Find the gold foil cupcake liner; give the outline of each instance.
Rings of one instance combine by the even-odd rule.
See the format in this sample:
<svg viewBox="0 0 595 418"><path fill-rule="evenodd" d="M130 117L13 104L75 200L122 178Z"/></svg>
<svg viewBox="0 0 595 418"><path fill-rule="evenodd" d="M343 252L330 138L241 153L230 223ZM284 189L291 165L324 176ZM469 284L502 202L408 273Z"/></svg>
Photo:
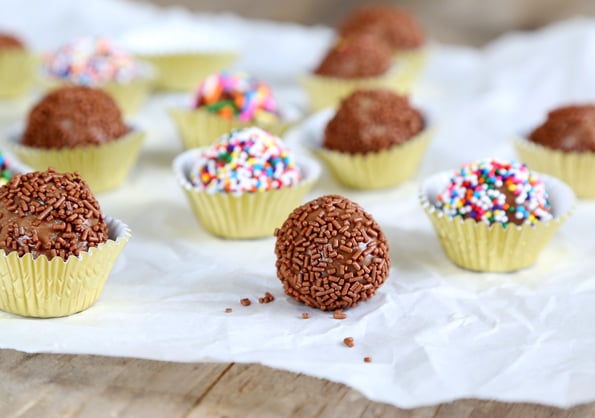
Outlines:
<svg viewBox="0 0 595 418"><path fill-rule="evenodd" d="M147 98L152 88L154 78L149 76L145 77L140 77L126 83L110 82L104 85L97 87L102 89L112 97L125 117L129 117L137 113ZM65 80L59 80L46 77L42 81L43 86L47 92L61 87L75 84Z"/></svg>
<svg viewBox="0 0 595 418"><path fill-rule="evenodd" d="M49 167L53 167L59 172L71 172L78 171L83 179L87 182L91 190L95 193L111 190L118 187L126 178L137 158L145 135L143 131L131 130L128 134L118 139L99 145L70 148L48 149L25 146L20 144L20 135L16 135L7 141L10 151L24 164L36 170L45 170Z"/></svg>
<svg viewBox="0 0 595 418"><path fill-rule="evenodd" d="M85 310L96 302L120 253L130 238L130 231L126 224L106 216L110 240L77 256L71 256L66 260L56 256L49 260L44 255L34 259L29 253L20 258L16 252L6 253L0 249L0 310L24 316L45 318L66 316Z"/></svg>
<svg viewBox="0 0 595 418"><path fill-rule="evenodd" d="M320 176L320 166L315 160L299 155L296 161L302 175L299 184L289 187L262 192L246 193L239 195L224 193L211 194L197 189L191 184L189 177L201 149L192 149L181 154L173 161L173 169L198 221L205 230L212 234L223 238L240 239L248 239L268 237L273 235L275 228L280 227L292 210L301 204L304 198L314 185Z"/></svg>
<svg viewBox="0 0 595 418"><path fill-rule="evenodd" d="M535 144L524 138L515 138L514 143L515 149L521 160L534 170L542 172L558 178L567 183L573 190L579 198L591 199L595 199L595 152L565 152L547 148L539 144Z"/></svg>
<svg viewBox="0 0 595 418"><path fill-rule="evenodd" d="M464 220L460 217L451 218L436 207L437 195L445 189L453 172L449 171L436 174L427 179L422 185L419 198L422 206L433 225L445 254L455 264L465 269L482 272L510 272L525 268L533 264L543 249L571 214L574 201L574 195L570 187L558 179L542 174L538 174L544 182L550 197L553 219L545 223L538 223L534 226L526 225L518 226L510 224L505 228L500 224L489 225L470 219Z"/></svg>
<svg viewBox="0 0 595 418"><path fill-rule="evenodd" d="M281 121L272 123L262 124L251 122L242 122L236 119L229 120L204 109L191 109L171 108L169 112L177 127L179 135L183 143L184 149L190 149L209 145L222 135L231 132L232 130L245 128L253 126L257 126L271 133L276 136L281 136L288 130L291 125Z"/></svg>
<svg viewBox="0 0 595 418"><path fill-rule="evenodd" d="M34 71L36 63L36 57L32 54L26 51L19 49L9 49L0 51L0 98L14 98L24 95L33 85L35 81Z"/></svg>
<svg viewBox="0 0 595 418"><path fill-rule="evenodd" d="M236 52L186 52L184 53L160 53L137 55L140 59L151 64L156 70L157 74L154 86L157 89L163 90L184 91L193 91L198 85L201 80L212 74L222 70L230 66L237 58Z"/></svg>
<svg viewBox="0 0 595 418"><path fill-rule="evenodd" d="M348 79L323 76L312 74L307 75L300 78L300 83L305 90L309 97L312 110L317 111L331 107L338 107L342 99L348 96L353 92L360 89L371 88L386 88L401 94L406 94L410 93L414 80L408 72L408 66L396 64L387 74L375 77Z"/></svg>
<svg viewBox="0 0 595 418"><path fill-rule="evenodd" d="M429 52L428 47L420 47L420 48L408 50L402 50L395 53L393 59L398 68L401 68L401 79L404 85L408 85L412 87L417 81L427 63L429 56Z"/></svg>
<svg viewBox="0 0 595 418"><path fill-rule="evenodd" d="M339 182L350 188L366 190L393 187L412 177L419 166L434 132L433 128L427 128L403 144L397 145L385 150L363 154L353 154L325 149L322 145L324 128L333 115L335 110L328 109L313 116L305 127L305 144L316 156L322 160Z"/></svg>

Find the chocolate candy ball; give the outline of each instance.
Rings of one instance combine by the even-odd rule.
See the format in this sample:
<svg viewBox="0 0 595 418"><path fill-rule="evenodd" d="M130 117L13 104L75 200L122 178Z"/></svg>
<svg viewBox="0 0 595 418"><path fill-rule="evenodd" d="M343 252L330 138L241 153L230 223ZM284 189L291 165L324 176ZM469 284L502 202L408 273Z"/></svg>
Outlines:
<svg viewBox="0 0 595 418"><path fill-rule="evenodd" d="M326 195L313 200L295 209L281 227L275 231L276 241L275 247L277 275L283 284L286 294L307 305L326 311L354 307L358 302L368 300L386 280L391 264L386 237L374 219L357 204L344 197L337 195Z"/></svg>
<svg viewBox="0 0 595 418"><path fill-rule="evenodd" d="M49 168L49 171L19 174L12 177L8 183L0 188L0 248L7 253L17 251L20 257L30 252L34 258L44 254L48 259L58 256L66 260L71 255L77 256L81 253L108 240L108 230L98 203L85 183L78 174L60 174Z"/></svg>
<svg viewBox="0 0 595 418"><path fill-rule="evenodd" d="M595 152L595 105L572 105L558 108L550 112L546 121L532 132L529 137L530 141L534 142L548 148L560 150L566 152Z"/></svg>
<svg viewBox="0 0 595 418"><path fill-rule="evenodd" d="M57 89L47 94L29 113L27 124L22 140L23 145L42 148L70 148L80 146L99 145L116 139L126 134L128 129L123 120L121 112L114 100L104 90L80 86L70 86Z"/></svg>

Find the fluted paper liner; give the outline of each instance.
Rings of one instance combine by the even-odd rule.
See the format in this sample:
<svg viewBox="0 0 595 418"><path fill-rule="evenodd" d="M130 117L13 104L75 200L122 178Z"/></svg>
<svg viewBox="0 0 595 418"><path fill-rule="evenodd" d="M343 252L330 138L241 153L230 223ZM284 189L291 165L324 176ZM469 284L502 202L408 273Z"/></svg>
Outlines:
<svg viewBox="0 0 595 418"><path fill-rule="evenodd" d="M126 83L110 82L102 86L98 86L112 97L125 117L130 117L137 113L145 101L151 89L154 82L154 78L150 76L145 77L139 77ZM50 91L64 86L73 85L77 85L66 80L62 80L46 77L42 79L42 84L46 91Z"/></svg>
<svg viewBox="0 0 595 418"><path fill-rule="evenodd" d="M234 52L186 52L184 53L160 53L139 55L139 58L151 64L156 69L157 73L154 87L161 90L186 91L192 91L198 86L199 82L208 76L229 67L236 59L238 55Z"/></svg>
<svg viewBox="0 0 595 418"><path fill-rule="evenodd" d="M21 49L8 49L0 51L0 98L14 98L25 94L33 85L35 80L34 71L36 60L35 56L29 52Z"/></svg>
<svg viewBox="0 0 595 418"><path fill-rule="evenodd" d="M385 150L363 154L354 154L326 149L322 146L324 128L334 114L334 110L328 109L313 116L305 134L305 145L326 164L336 179L345 186L356 189L377 189L395 186L410 178L418 168L434 132L432 128L427 128L403 144L393 146Z"/></svg>
<svg viewBox="0 0 595 418"><path fill-rule="evenodd" d="M548 148L530 141L524 138L515 138L514 143L516 151L522 161L537 171L543 172L555 177L559 178L567 183L573 190L579 198L595 199L595 152L565 152Z"/></svg>
<svg viewBox="0 0 595 418"><path fill-rule="evenodd" d="M407 50L401 50L395 53L393 58L397 66L401 66L401 79L404 85L408 85L412 87L417 81L427 63L429 54L428 47L424 46L419 48Z"/></svg>
<svg viewBox="0 0 595 418"><path fill-rule="evenodd" d="M124 181L137 158L144 138L144 131L132 130L128 134L118 139L100 145L57 149L48 149L25 146L19 143L20 135L16 135L8 140L7 144L15 155L25 164L36 170L42 171L51 166L59 172L71 172L78 171L94 193L102 192L116 188Z"/></svg>
<svg viewBox="0 0 595 418"><path fill-rule="evenodd" d="M543 181L548 192L554 218L548 222L538 223L533 226L526 225L518 226L510 224L505 228L500 224L489 225L470 219L464 220L460 217L451 218L436 207L437 195L445 189L452 175L452 171L437 173L429 178L422 185L419 198L421 204L433 225L442 247L448 258L457 265L466 269L483 272L510 272L527 267L534 263L540 253L571 213L574 201L574 194L568 185L558 179L542 174L536 173Z"/></svg>
<svg viewBox="0 0 595 418"><path fill-rule="evenodd" d="M127 225L116 219L106 217L109 233L109 241L76 256L70 256L66 261L59 257L53 257L50 261L44 255L33 259L30 253L20 257L16 252L6 253L0 249L0 310L28 317L57 317L69 315L85 310L96 302L108 278L115 261L130 238L130 231Z"/></svg>
<svg viewBox="0 0 595 418"><path fill-rule="evenodd" d="M387 88L401 94L406 94L410 93L414 79L408 73L408 66L396 64L387 74L375 77L359 78L340 78L308 74L300 78L300 83L305 90L309 97L312 110L317 111L330 107L338 107L342 99L348 96L354 91L365 88Z"/></svg>
<svg viewBox="0 0 595 418"><path fill-rule="evenodd" d="M237 119L230 120L204 109L193 109L171 108L169 112L177 127L179 135L183 143L184 149L190 149L209 145L221 136L234 130L253 126L257 126L271 133L276 136L282 136L290 126L290 124L282 121L264 124L257 124L253 122L243 122Z"/></svg>
<svg viewBox="0 0 595 418"><path fill-rule="evenodd" d="M173 161L173 169L197 219L204 229L214 235L225 238L240 239L260 238L272 236L275 228L280 227L293 209L301 204L305 196L314 185L320 176L320 167L317 162L304 156L297 156L296 162L303 177L297 185L263 192L245 193L238 195L227 193L218 193L212 194L196 189L189 180L189 175L195 164L197 155L202 149L192 149L181 154Z"/></svg>

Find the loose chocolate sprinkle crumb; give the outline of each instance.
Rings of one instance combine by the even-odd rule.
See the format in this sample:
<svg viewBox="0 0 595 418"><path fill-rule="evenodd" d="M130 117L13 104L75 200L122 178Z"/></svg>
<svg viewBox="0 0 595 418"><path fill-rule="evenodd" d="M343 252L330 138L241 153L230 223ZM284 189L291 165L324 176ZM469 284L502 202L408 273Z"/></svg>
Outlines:
<svg viewBox="0 0 595 418"><path fill-rule="evenodd" d="M225 313L232 313L233 309L232 311L232 308L229 308L229 307L225 309Z"/></svg>
<svg viewBox="0 0 595 418"><path fill-rule="evenodd" d="M370 363L372 362L372 358L370 357L364 357L363 361L366 363Z"/></svg>
<svg viewBox="0 0 595 418"><path fill-rule="evenodd" d="M49 258L58 256L66 260L71 255L77 255L108 240L108 230L98 203L87 186L78 173L58 174L52 168L47 171L15 175L7 184L0 188L0 248L7 252L16 251L20 257L30 252L34 258L44 254Z"/></svg>
<svg viewBox="0 0 595 418"><path fill-rule="evenodd" d="M347 318L347 315L344 313L343 313L341 309L336 309L333 314L333 318L336 319L342 320Z"/></svg>
<svg viewBox="0 0 595 418"><path fill-rule="evenodd" d="M285 293L304 304L326 311L348 308L372 297L387 278L391 264L388 245L385 235L373 218L358 205L346 198L336 195L326 195L311 201L295 209L281 227L274 232L277 239L275 247L277 276L283 284Z"/></svg>
<svg viewBox="0 0 595 418"><path fill-rule="evenodd" d="M302 316L301 314L302 319L309 319L310 317L309 313L304 312L303 314L302 312Z"/></svg>
<svg viewBox="0 0 595 418"><path fill-rule="evenodd" d="M260 297L258 300L258 302L262 304L265 303L265 304L268 303L272 302L276 299L275 298L271 293L267 291L264 296L265 297Z"/></svg>
<svg viewBox="0 0 595 418"><path fill-rule="evenodd" d="M354 347L354 339L351 337L345 337L343 341L345 345L349 347L350 348Z"/></svg>
<svg viewBox="0 0 595 418"><path fill-rule="evenodd" d="M248 298L242 298L240 301L241 305L243 306L247 306L251 305L251 300Z"/></svg>

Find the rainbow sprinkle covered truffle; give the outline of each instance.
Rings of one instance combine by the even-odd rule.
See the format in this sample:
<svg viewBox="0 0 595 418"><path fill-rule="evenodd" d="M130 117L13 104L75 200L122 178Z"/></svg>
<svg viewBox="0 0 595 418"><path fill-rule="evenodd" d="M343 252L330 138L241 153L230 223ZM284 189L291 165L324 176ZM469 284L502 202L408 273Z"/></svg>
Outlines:
<svg viewBox="0 0 595 418"><path fill-rule="evenodd" d="M549 221L552 217L549 199L543 182L527 169L527 165L516 162L499 161L494 159L486 159L464 165L460 170L454 172L446 189L437 196L437 207L452 218L458 216L490 224L499 223L505 228L511 223L517 225L534 225L539 222Z"/></svg>
<svg viewBox="0 0 595 418"><path fill-rule="evenodd" d="M268 85L244 73L223 71L207 77L198 87L194 103L195 108L202 107L227 119L237 118L243 122L268 123L278 121L277 104Z"/></svg>
<svg viewBox="0 0 595 418"><path fill-rule="evenodd" d="M130 55L112 43L109 39L101 37L85 37L66 44L51 53L45 54L43 58L45 70L50 77L64 80L75 84L96 87L101 86L109 82L127 83L145 74L147 70Z"/></svg>
<svg viewBox="0 0 595 418"><path fill-rule="evenodd" d="M203 190L209 193L226 193L239 194L266 191L296 185L300 179L300 173L295 163L293 155L279 138L257 127L251 127L231 132L221 137L211 146L200 151L196 164L190 175L190 180L199 190Z"/></svg>

